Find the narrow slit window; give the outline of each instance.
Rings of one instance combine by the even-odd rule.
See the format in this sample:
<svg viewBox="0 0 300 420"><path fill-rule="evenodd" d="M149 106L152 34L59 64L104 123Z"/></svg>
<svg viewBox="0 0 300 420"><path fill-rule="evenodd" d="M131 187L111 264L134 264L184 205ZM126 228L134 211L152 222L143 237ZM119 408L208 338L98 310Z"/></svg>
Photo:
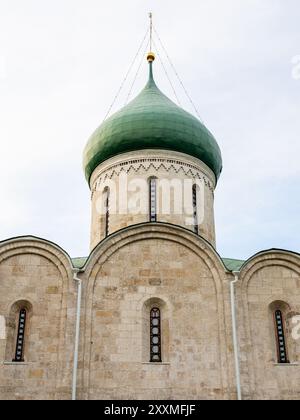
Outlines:
<svg viewBox="0 0 300 420"><path fill-rule="evenodd" d="M161 316L160 309L158 308L152 308L150 314L150 362L154 362L158 363L162 361L161 356Z"/></svg>
<svg viewBox="0 0 300 420"><path fill-rule="evenodd" d="M275 312L275 316L276 338L277 342L278 362L279 364L289 363L287 353L286 341L285 334L285 330L282 312L280 310L276 310Z"/></svg>
<svg viewBox="0 0 300 420"><path fill-rule="evenodd" d="M18 329L16 346L15 357L14 362L24 362L24 352L25 338L26 326L27 314L26 309L21 309L19 313L19 318Z"/></svg>
<svg viewBox="0 0 300 420"><path fill-rule="evenodd" d="M156 222L157 220L157 179L155 178L151 178L149 183L150 195L149 199L150 213L150 222Z"/></svg>
<svg viewBox="0 0 300 420"><path fill-rule="evenodd" d="M194 233L199 234L198 221L197 204L198 206L197 199L197 185L193 185L192 195L193 205L193 225Z"/></svg>
<svg viewBox="0 0 300 420"><path fill-rule="evenodd" d="M109 189L106 189L104 192L104 201L105 219L105 236L106 238L109 234L109 225L110 211L109 213L110 207L110 193Z"/></svg>

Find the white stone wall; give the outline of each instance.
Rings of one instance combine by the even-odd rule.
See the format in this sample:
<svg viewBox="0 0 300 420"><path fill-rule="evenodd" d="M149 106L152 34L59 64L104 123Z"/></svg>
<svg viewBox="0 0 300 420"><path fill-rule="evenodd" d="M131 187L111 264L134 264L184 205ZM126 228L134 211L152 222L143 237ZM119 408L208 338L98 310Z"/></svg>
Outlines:
<svg viewBox="0 0 300 420"><path fill-rule="evenodd" d="M72 278L71 267L66 256L48 243L36 240L20 240L0 246L0 316L5 319L6 329L5 339L0 339L0 399L53 399L70 398L71 374L70 366L72 357L75 305L75 299ZM14 363L19 315L19 310L24 307L28 310L25 337L25 357L24 363Z"/></svg>
<svg viewBox="0 0 300 420"><path fill-rule="evenodd" d="M228 353L225 330L230 326L230 320L224 306L224 301L228 301L227 289L223 295L223 285L226 280L225 272L221 262L211 247L202 240L181 229L160 225L138 226L120 234L118 241L110 240L96 252L85 273L88 286L86 293L84 372L85 399L217 399L231 398L234 391L230 377L231 365L227 362ZM150 355L149 319L150 313L144 313L153 303L160 306L162 315L162 364L149 363Z"/></svg>
<svg viewBox="0 0 300 420"><path fill-rule="evenodd" d="M242 384L245 398L254 399L300 399L300 337L293 336L293 329L292 318L300 314L300 257L287 252L271 251L262 254L250 260L241 273L241 278L238 288L238 299L237 303L239 316L238 320L241 351ZM290 364L278 364L274 317L273 311L277 308L282 309L286 336L286 343Z"/></svg>
<svg viewBox="0 0 300 420"><path fill-rule="evenodd" d="M91 255L84 271L79 274L83 282L83 290L78 379L78 399L236 399L236 391L230 305L230 282L235 277L227 271L213 247L201 238L180 227L163 224L147 224L132 226L102 242ZM76 285L73 279L71 260L61 249L45 241L32 238L21 238L0 244L0 329L4 334L0 335L0 399L70 399L76 310ZM272 250L257 255L248 261L242 269L236 288L236 300L243 399L300 399L300 325L295 336L293 319L300 316L300 256L289 252ZM149 364L149 309L153 303L160 307L162 315L162 364ZM25 363L13 363L16 335L12 333L17 321L17 302L28 307L29 321L26 333ZM284 316L289 364L279 365L277 360L275 334L272 312L279 304Z"/></svg>
<svg viewBox="0 0 300 420"><path fill-rule="evenodd" d="M1 315L0 316L0 340L5 340L6 338L6 326L5 317Z"/></svg>
<svg viewBox="0 0 300 420"><path fill-rule="evenodd" d="M149 178L156 177L159 183L171 186L170 207L162 207L168 200L168 189L160 185L158 197L160 205L158 211L157 221L178 225L193 230L192 202L192 186L194 182L199 182L198 199L199 234L215 246L214 201L215 176L207 166L199 160L181 153L152 150L146 150L117 156L101 164L94 172L91 179L92 201L91 250L105 237L105 217L99 213L103 199L105 185L112 189L116 184L116 194L110 195L109 235L125 227L149 221ZM134 184L136 180L140 185L140 180L144 181L141 190L141 202L142 212L132 211L127 204L136 199L139 190L135 190ZM171 185L185 186L185 193L174 199L174 190ZM179 204L181 198L188 205L180 212L174 206ZM125 188L128 192L126 201L124 194ZM116 207L117 213L112 209ZM121 206L123 201L125 205Z"/></svg>

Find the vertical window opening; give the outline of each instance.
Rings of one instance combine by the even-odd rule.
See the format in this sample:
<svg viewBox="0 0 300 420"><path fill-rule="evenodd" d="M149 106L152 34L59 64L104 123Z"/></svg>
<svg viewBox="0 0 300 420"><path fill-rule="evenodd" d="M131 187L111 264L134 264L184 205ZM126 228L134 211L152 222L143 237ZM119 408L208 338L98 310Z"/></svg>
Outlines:
<svg viewBox="0 0 300 420"><path fill-rule="evenodd" d="M104 192L104 205L105 219L104 224L105 222L104 230L105 228L105 236L106 238L109 234L109 222L110 214L109 210L110 206L110 192L108 188L106 188Z"/></svg>
<svg viewBox="0 0 300 420"><path fill-rule="evenodd" d="M194 233L199 234L198 222L197 205L197 185L193 185L192 193L193 207L193 227Z"/></svg>
<svg viewBox="0 0 300 420"><path fill-rule="evenodd" d="M287 351L285 333L285 328L284 324L283 315L281 311L276 309L275 314L275 321L276 335L277 345L278 359L278 363L284 364L285 363L289 363L287 353Z"/></svg>
<svg viewBox="0 0 300 420"><path fill-rule="evenodd" d="M150 314L150 362L154 362L158 363L162 361L161 356L161 316L160 309L158 308L152 308Z"/></svg>
<svg viewBox="0 0 300 420"><path fill-rule="evenodd" d="M157 220L157 179L155 178L151 178L149 182L149 190L150 195L149 199L150 213L150 222L156 222Z"/></svg>
<svg viewBox="0 0 300 420"><path fill-rule="evenodd" d="M26 308L25 310L24 308L20 310L19 315L19 320L17 338L15 356L14 362L24 362L24 348L25 342L26 322L27 315Z"/></svg>

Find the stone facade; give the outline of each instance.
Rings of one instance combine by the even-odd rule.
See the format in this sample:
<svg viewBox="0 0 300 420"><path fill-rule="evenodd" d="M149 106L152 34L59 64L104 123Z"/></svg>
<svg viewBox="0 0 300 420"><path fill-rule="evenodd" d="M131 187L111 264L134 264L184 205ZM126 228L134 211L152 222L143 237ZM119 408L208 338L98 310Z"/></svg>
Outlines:
<svg viewBox="0 0 300 420"><path fill-rule="evenodd" d="M249 260L243 268L237 291L237 305L239 318L241 351L243 356L241 365L244 396L249 398L280 399L300 399L300 334L293 337L293 330L295 326L292 321L300 314L300 256L287 252L271 251L261 254ZM284 316L289 364L278 364L276 341L274 337L274 313L275 309L280 309Z"/></svg>
<svg viewBox="0 0 300 420"><path fill-rule="evenodd" d="M214 254L211 247L194 238L190 238L191 234L178 229L157 225L132 228L123 234L115 241L105 243L100 258L97 251L97 266L92 259L91 267L87 266L86 277L87 284L85 330L87 335L85 342L93 344L87 347L84 355L85 365L88 369L85 373L85 378L88 385L88 398L129 399L134 397L156 399L180 399L206 397L216 398L230 395L230 388L225 330L223 287L226 277L221 262ZM149 320L147 308L153 304L160 306L162 314L163 345L163 365L149 363L149 336L144 336ZM203 372L199 376L196 372Z"/></svg>
<svg viewBox="0 0 300 420"><path fill-rule="evenodd" d="M236 391L230 304L230 283L234 278L212 246L201 237L182 227L161 223L146 223L128 227L106 238L93 251L78 275L83 283L78 381L78 399L236 399ZM0 317L5 319L5 331L0 333L0 399L71 399L71 390L77 289L73 277L74 268L68 255L53 243L31 237L3 241L0 245ZM243 399L300 399L300 340L294 340L292 318L300 314L300 256L290 252L271 250L250 258L242 267L236 289L236 302L242 388ZM162 363L149 363L149 310L154 305L162 310ZM284 314L289 364L278 364L273 313L275 308L280 308ZM25 363L13 363L16 343L18 310L24 306L28 312L25 340Z"/></svg>
<svg viewBox="0 0 300 420"><path fill-rule="evenodd" d="M70 394L71 358L73 343L73 330L75 310L76 292L75 286L72 281L72 269L68 256L57 247L47 242L31 238L24 238L4 242L0 247L0 313L6 320L5 340L0 340L0 399L45 399L68 398ZM25 363L14 363L18 317L19 310L25 307L27 311L27 321L25 337Z"/></svg>

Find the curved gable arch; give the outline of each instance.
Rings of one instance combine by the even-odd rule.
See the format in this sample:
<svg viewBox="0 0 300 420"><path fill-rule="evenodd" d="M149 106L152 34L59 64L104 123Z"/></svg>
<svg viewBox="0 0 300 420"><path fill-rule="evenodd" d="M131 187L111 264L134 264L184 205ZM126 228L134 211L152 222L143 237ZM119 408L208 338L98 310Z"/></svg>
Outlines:
<svg viewBox="0 0 300 420"><path fill-rule="evenodd" d="M252 366L257 366L257 355L252 351L258 347L254 344L258 338L253 332L254 325L258 325L258 321L252 325L252 318L255 311L255 306L251 308L251 305L258 305L258 309L264 311L264 327L268 329L269 319L269 310L273 303L277 301L283 301L291 310L293 306L291 301L292 295L286 295L278 290L273 291L270 285L270 280L266 280L266 287L262 291L257 290L257 294L261 298L253 299L249 290L251 281L257 279L257 274L265 269L272 268L291 270L290 271L300 278L300 255L289 251L274 249L261 252L255 255L245 262L240 271L240 277L239 292L242 305L243 317L243 327L245 331L245 342L248 348L253 350L247 355L248 363ZM253 395L255 395L257 389L262 380L260 376L260 372L257 368L249 370L249 384ZM269 331L267 336L271 346L272 335ZM264 279L262 276L260 285L263 289ZM274 350L270 347L269 349L270 353Z"/></svg>
<svg viewBox="0 0 300 420"><path fill-rule="evenodd" d="M300 276L300 256L299 254L288 251L273 249L268 251L264 251L255 255L246 261L242 267L240 273L240 280L242 284L243 289L248 288L249 282L253 276L256 272L270 266L275 266L287 268L291 270Z"/></svg>
<svg viewBox="0 0 300 420"><path fill-rule="evenodd" d="M16 284L25 286L11 288L11 292L2 303L2 310L6 319L9 319L12 306L21 301L27 301L31 303L33 325L37 328L37 334L41 334L38 349L32 347L32 356L41 368L47 370L47 357L52 357L51 367L48 371L49 378L49 388L47 392L53 396L69 372L61 368L60 360L63 360L65 349L69 339L65 333L68 326L68 299L73 288L72 281L73 276L72 263L69 255L58 246L45 240L33 237L20 237L7 240L0 243L0 269L9 260L17 257L28 256L39 257L55 269L55 275L47 275L47 267L43 267L40 275L39 267L33 264L34 277L31 278L31 271L27 275L32 284L28 281L27 288L18 275L18 261L16 261L16 272L9 275L16 279ZM50 330L52 339L51 348L48 352L48 344L43 331L46 327ZM9 287L8 281L1 281L6 274L5 268L0 277L0 289ZM37 387L35 392L39 395L39 388ZM39 351L43 355L41 360Z"/></svg>
<svg viewBox="0 0 300 420"><path fill-rule="evenodd" d="M200 236L194 234L189 230L182 228L178 226L166 223L142 223L144 224L135 225L128 227L119 231L100 242L90 255L85 265L84 270L89 279L94 277L107 259L117 251L128 244L139 241L150 239L164 239L181 244L199 256L206 255L205 263L209 269L214 270L214 273L225 273L227 270L220 256L210 243Z"/></svg>
<svg viewBox="0 0 300 420"><path fill-rule="evenodd" d="M211 245L202 238L185 229L172 225L161 223L147 223L129 227L110 236L99 244L91 254L84 268L85 272L84 274L87 284L86 296L85 329L85 339L86 349L84 359L84 380L85 388L87 388L90 380L89 371L89 360L91 349L90 344L93 340L93 294L96 283L99 278L99 274L104 264L117 252L128 245L138 242L154 240L163 240L181 245L193 253L195 257L200 259L212 276L213 287L216 293L217 311L217 319L219 334L219 339L222 351L220 352L221 364L224 368L222 374L222 380L225 386L228 381L226 341L225 333L226 327L223 286L226 281L226 275L227 271L220 257Z"/></svg>
<svg viewBox="0 0 300 420"><path fill-rule="evenodd" d="M6 240L0 243L0 264L4 261L15 256L27 254L34 254L43 257L54 264L58 269L64 280L68 283L72 278L73 267L70 256L61 248L57 245L49 241L31 236L25 236Z"/></svg>

